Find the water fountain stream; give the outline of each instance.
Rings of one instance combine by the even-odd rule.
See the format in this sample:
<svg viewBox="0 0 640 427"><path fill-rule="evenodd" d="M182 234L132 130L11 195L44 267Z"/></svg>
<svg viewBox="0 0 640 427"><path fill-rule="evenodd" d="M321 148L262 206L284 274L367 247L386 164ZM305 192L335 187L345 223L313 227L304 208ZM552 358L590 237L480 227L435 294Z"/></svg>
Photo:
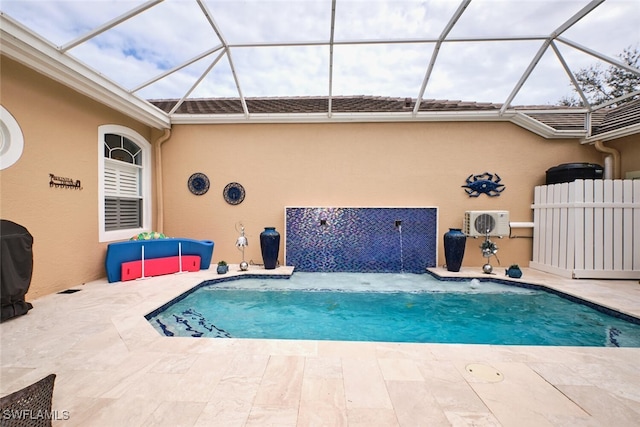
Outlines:
<svg viewBox="0 0 640 427"><path fill-rule="evenodd" d="M402 221L400 220L396 220L395 223L399 233L400 251L400 272L404 274L404 265L403 246L402 225Z"/></svg>

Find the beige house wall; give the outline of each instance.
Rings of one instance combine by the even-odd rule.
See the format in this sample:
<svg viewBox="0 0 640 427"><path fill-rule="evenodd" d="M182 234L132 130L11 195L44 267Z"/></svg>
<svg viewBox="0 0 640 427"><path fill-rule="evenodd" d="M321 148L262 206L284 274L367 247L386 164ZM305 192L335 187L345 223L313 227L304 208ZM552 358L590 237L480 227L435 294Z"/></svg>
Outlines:
<svg viewBox="0 0 640 427"><path fill-rule="evenodd" d="M28 298L34 298L84 283L105 276L104 259L106 243L98 243L98 126L105 124L116 124L132 128L151 142L151 130L133 120L79 94L2 56L1 69L2 82L1 103L16 119L24 134L24 150L19 160L12 166L0 172L0 217L25 226L33 236L34 270ZM49 173L81 181L82 190L49 187Z"/></svg>
<svg viewBox="0 0 640 427"><path fill-rule="evenodd" d="M510 123L420 122L414 123L174 125L170 139L162 147L162 171L164 202L164 222L153 227L171 236L215 240L214 261L240 262L242 256L235 246L237 223L244 223L249 241L245 259L260 263L259 234L266 225L284 231L284 206L308 206L439 207L438 265L445 263L441 236L451 227L461 227L464 210L510 210L512 221L527 222L532 220L533 187L544 183L547 168L566 162L593 162L603 164L603 154L574 140L547 140ZM154 144L161 133L3 57L1 65L2 90L0 102L17 120L24 134L24 152L16 164L0 172L0 217L24 225L34 237L34 272L28 299L55 292L104 276L104 258L107 244L98 242L98 127L107 123L130 127ZM516 263L527 265L531 257L531 230L515 229L513 234L523 237L498 240L501 267ZM467 176L486 172L499 174L506 189L499 197L470 198L461 187ZM622 151L622 172L640 169L640 146L637 135L606 144ZM246 200L238 206L228 205L221 196L225 184L239 181L246 189ZM197 171L207 174L211 182L209 193L196 197L188 191L187 178ZM480 240L468 239L464 266L480 266L485 262L479 251ZM82 181L82 191L49 187L49 173ZM280 261L284 261L284 247L280 247Z"/></svg>
<svg viewBox="0 0 640 427"><path fill-rule="evenodd" d="M545 183L545 172L549 167L568 162L602 162L602 154L573 140L547 140L510 123L423 122L416 123L278 124L198 125L173 125L172 138L163 145L162 161L164 185L165 231L168 235L215 240L214 259L235 263L241 261L241 254L235 246L238 222L244 224L249 242L245 252L247 261L261 262L259 235L265 226L274 226L284 234L284 206L334 206L411 207L434 206L439 208L438 265L445 263L441 236L451 227L461 227L465 210L509 210L512 221L525 222L533 220L531 207L534 187ZM469 197L461 187L468 176L486 172L499 174L505 189L499 197ZM515 262L526 266L531 258L532 239L523 237L498 240L500 262L503 267ZM192 195L187 188L188 177L195 172L205 173L212 181L209 192L201 196ZM223 189L229 182L239 182L246 189L246 198L241 205L228 205L223 198ZM479 249L480 240L468 239L464 265L481 266L485 261ZM531 229L513 229L513 235L532 236ZM281 243L280 262L284 261L284 247Z"/></svg>
<svg viewBox="0 0 640 427"><path fill-rule="evenodd" d="M636 134L613 141L606 142L605 146L611 147L620 151L621 155L620 167L621 177L624 178L627 172L640 171L640 134Z"/></svg>

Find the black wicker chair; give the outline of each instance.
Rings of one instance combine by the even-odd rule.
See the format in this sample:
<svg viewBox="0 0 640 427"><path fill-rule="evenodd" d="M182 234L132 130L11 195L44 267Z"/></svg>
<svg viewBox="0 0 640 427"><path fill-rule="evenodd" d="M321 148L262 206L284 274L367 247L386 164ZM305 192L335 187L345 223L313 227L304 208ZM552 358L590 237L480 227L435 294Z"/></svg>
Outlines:
<svg viewBox="0 0 640 427"><path fill-rule="evenodd" d="M37 382L4 397L0 398L0 427L50 427L52 424L52 400L55 377L55 374L51 374Z"/></svg>

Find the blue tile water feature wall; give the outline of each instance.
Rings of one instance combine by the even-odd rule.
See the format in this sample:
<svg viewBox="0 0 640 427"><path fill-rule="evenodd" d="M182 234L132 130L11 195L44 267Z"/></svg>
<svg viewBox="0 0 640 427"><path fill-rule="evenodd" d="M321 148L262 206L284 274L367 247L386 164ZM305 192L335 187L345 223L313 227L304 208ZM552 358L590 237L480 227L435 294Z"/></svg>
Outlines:
<svg viewBox="0 0 640 427"><path fill-rule="evenodd" d="M435 267L437 260L437 208L378 208L348 207L344 208L322 207L286 207L285 212L285 253L286 265L294 266L297 271L316 272L373 272L378 273L397 272L424 273L427 267Z"/></svg>

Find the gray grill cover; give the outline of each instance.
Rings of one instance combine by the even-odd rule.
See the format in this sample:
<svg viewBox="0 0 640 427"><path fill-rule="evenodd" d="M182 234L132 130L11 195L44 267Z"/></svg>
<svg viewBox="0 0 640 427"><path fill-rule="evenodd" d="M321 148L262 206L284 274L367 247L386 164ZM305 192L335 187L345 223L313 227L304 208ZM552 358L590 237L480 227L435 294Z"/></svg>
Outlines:
<svg viewBox="0 0 640 427"><path fill-rule="evenodd" d="M8 220L0 220L0 286L1 322L13 317L26 314L33 306L24 300L30 285L33 269L33 256L32 252L33 238L25 227Z"/></svg>

